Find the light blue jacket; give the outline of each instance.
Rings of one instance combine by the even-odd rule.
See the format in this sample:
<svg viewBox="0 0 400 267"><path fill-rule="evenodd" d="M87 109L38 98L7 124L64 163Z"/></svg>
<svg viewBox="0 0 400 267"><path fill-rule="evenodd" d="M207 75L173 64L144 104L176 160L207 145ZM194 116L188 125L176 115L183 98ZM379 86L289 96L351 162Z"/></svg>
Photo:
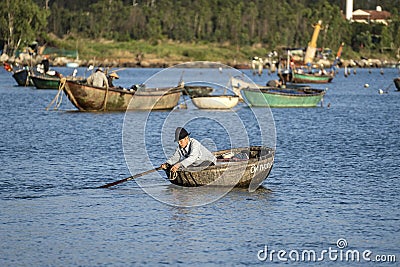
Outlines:
<svg viewBox="0 0 400 267"><path fill-rule="evenodd" d="M215 164L216 160L215 156L197 140L193 138L189 138L189 144L184 148L178 147L175 152L167 161L168 164L173 165L180 162L184 168L191 166L197 166L205 161L209 161Z"/></svg>

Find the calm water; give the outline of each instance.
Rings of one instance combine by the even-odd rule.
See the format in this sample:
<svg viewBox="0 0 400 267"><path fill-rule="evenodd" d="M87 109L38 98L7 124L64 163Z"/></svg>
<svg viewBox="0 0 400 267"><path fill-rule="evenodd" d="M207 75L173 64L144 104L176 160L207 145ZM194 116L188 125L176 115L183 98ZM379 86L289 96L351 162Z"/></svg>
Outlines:
<svg viewBox="0 0 400 267"><path fill-rule="evenodd" d="M267 245L269 254L273 250L292 251L313 250L320 256L321 251L332 248L338 251L356 250L361 252L371 250L371 260L377 255L395 255L397 262L393 264L385 263L379 266L396 265L400 260L400 93L394 91L393 78L399 75L397 69L385 69L382 76L378 70L358 70L357 74L344 78L342 70L331 84L319 86L329 88L324 101L324 108L298 109L272 109L275 122L277 152L274 168L262 188L252 193L236 189L217 200L201 206L189 208L167 204L157 198L184 205L198 198L209 199L217 192L193 192L183 197L157 173L119 185L110 190L90 189L148 169L145 158L139 151L131 153L131 159L135 164L126 163L124 153L127 149L124 144L136 144L141 138L135 135L123 136L125 113L78 113L65 97L60 111L44 111L58 91L18 87L10 74L0 69L0 129L1 133L0 160L0 266L161 266L266 265L271 263L270 259L262 261ZM152 115L147 126L150 140L146 145L151 160L158 164L165 160L158 142L151 142L159 137L157 124L169 116L169 112L159 112ZM215 148L222 147L227 135L211 122L205 125L192 124L192 134ZM159 69L127 69L119 72L121 79L115 83L126 86L143 82ZM230 112L208 112L196 110L189 105L189 109L177 111L184 122L192 114L229 121ZM325 256L325 264L340 266L344 265L375 266L375 262L345 262ZM146 113L136 112L129 116L138 123L149 119ZM250 72L244 71L257 82L264 82L276 76L251 76ZM236 113L245 118L250 109L238 106ZM340 250L336 243L341 238L346 240L348 246ZM257 139L258 133L256 129L249 135L251 140ZM388 89L390 93L379 95L378 89ZM275 253L272 263L282 263ZM60 68L61 73L67 74L71 70ZM252 127L250 118L246 127ZM175 144L169 144L168 152ZM257 109L262 114L266 109Z"/></svg>

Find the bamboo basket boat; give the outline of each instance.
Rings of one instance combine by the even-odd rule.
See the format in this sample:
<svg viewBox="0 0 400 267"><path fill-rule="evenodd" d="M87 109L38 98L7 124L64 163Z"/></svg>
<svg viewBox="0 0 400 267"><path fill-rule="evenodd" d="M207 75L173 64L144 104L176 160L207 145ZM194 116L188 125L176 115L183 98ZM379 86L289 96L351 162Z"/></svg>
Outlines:
<svg viewBox="0 0 400 267"><path fill-rule="evenodd" d="M173 173L166 170L166 173L171 183L181 186L188 187L205 186L203 185L216 186L229 186L245 188L250 186L254 189L258 188L261 184L268 176L272 168L274 161L275 150L271 148L260 146L252 146L218 151L213 153L217 158L217 164L209 167L188 167ZM227 155L233 156L227 159Z"/></svg>

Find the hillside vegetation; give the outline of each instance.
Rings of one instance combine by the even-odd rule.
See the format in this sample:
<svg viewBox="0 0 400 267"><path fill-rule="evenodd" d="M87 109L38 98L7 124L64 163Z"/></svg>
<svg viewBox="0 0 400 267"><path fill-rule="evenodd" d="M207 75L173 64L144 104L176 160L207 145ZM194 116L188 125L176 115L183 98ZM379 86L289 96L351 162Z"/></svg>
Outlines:
<svg viewBox="0 0 400 267"><path fill-rule="evenodd" d="M400 24L398 8L398 1L381 0L377 1L357 1L354 8L374 9L377 3L392 14L391 22L388 27L381 24L370 24L350 23L343 18L344 1L330 0L160 0L24 0L4 0L0 15L0 23L1 41L4 52L10 55L35 41L40 45L62 49L79 51L80 60L106 60L119 63L132 62L151 65L152 61L165 62L175 62L201 60L218 61L231 64L247 61L253 56L265 56L272 50L282 51L288 47L306 47L311 38L314 24L320 19L324 24L318 39L318 47L332 49L333 57L341 43L345 43L343 56L348 58L373 57L395 59L400 45Z"/></svg>

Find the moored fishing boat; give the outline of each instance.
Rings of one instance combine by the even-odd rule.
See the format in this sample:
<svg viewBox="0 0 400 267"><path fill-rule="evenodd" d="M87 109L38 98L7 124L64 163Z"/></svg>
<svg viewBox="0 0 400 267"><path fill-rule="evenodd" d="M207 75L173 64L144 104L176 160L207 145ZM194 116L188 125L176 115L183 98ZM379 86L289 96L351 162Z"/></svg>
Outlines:
<svg viewBox="0 0 400 267"><path fill-rule="evenodd" d="M320 84L324 83L328 83L332 81L336 72L332 69L329 71L325 70L323 64L320 64L317 69L312 69L313 63L315 56L317 48L317 41L320 31L322 27L322 22L320 19L314 26L313 24L314 31L311 39L308 45L304 56L304 60L301 66L296 65L294 58L293 59L291 50L287 50L287 56L286 69L282 71L281 68L278 72L278 76L284 84L288 82L291 83L316 83ZM338 52L337 57L333 65L335 67L340 57L343 45L342 43Z"/></svg>
<svg viewBox="0 0 400 267"><path fill-rule="evenodd" d="M269 81L267 84L269 85L260 85L250 81L246 81L245 82L244 77L240 76L230 77L230 85L233 92L240 97L241 100L244 101L241 93L242 89L247 88L252 88L265 89L276 88L279 84L279 82L275 80ZM286 88L297 89L308 89L312 88L308 85L300 84L285 84ZM269 84L274 84L272 85Z"/></svg>
<svg viewBox="0 0 400 267"><path fill-rule="evenodd" d="M202 167L189 167L178 171L174 173L166 171L168 177L171 183L182 186L189 187L202 186L206 185L213 186L232 186L245 188L250 186L254 189L260 186L263 181L267 178L272 168L274 161L275 149L259 146L253 146L249 147L237 148L213 152L217 158L217 164L206 168Z"/></svg>
<svg viewBox="0 0 400 267"><path fill-rule="evenodd" d="M173 109L177 104L179 100L181 92L181 88L174 87L162 88L149 88L136 90L117 87L105 88L92 86L83 81L78 81L62 80L63 84L61 87L73 105L81 111L115 111L138 110L164 110Z"/></svg>
<svg viewBox="0 0 400 267"><path fill-rule="evenodd" d="M394 83L397 90L400 91L400 77L398 77L394 79Z"/></svg>
<svg viewBox="0 0 400 267"><path fill-rule="evenodd" d="M34 85L37 89L58 89L60 85L60 77L49 75L31 75L31 78Z"/></svg>
<svg viewBox="0 0 400 267"><path fill-rule="evenodd" d="M197 108L202 109L230 109L234 107L238 104L239 100L239 96L235 95L213 95L211 96L204 96L192 97L191 99L193 103Z"/></svg>
<svg viewBox="0 0 400 267"><path fill-rule="evenodd" d="M33 84L30 78L31 72L28 66L25 66L16 70L14 70L14 67L10 64L6 62L3 62L3 66L4 68L7 72L11 72L13 73L12 76L15 80L19 86L33 86Z"/></svg>
<svg viewBox="0 0 400 267"><path fill-rule="evenodd" d="M300 71L296 69L290 72L282 72L278 74L282 81L286 82L299 83L328 83L332 81L334 77L334 73L325 73L327 74L319 73L305 73Z"/></svg>
<svg viewBox="0 0 400 267"><path fill-rule="evenodd" d="M16 71L15 71L12 76L15 80L19 86L33 86L33 83L30 77L30 74L28 70L26 69L21 69Z"/></svg>
<svg viewBox="0 0 400 267"><path fill-rule="evenodd" d="M259 107L279 107L283 108L288 107L316 107L317 105L322 99L325 94L325 90L320 89L306 88L279 88L271 87L269 88L246 88L242 89L242 93L244 96L245 100L250 106Z"/></svg>

